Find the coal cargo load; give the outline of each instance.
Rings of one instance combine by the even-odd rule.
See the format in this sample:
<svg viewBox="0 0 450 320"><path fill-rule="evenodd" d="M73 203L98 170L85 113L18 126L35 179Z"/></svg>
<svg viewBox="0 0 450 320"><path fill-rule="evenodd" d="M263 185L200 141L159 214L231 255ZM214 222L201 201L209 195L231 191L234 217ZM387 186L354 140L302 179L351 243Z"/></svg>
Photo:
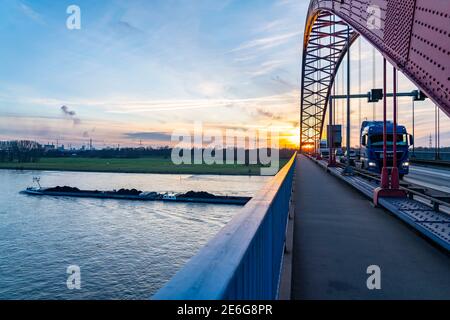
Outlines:
<svg viewBox="0 0 450 320"><path fill-rule="evenodd" d="M75 193L82 192L81 190L75 187L63 186L64 187L59 186L55 186L57 187L47 188L44 190L47 192L66 192Z"/></svg>
<svg viewBox="0 0 450 320"><path fill-rule="evenodd" d="M202 191L198 192L192 191L190 191L183 194L176 196L179 198L195 198L210 199L214 199L219 197L215 195L207 192Z"/></svg>
<svg viewBox="0 0 450 320"><path fill-rule="evenodd" d="M134 189L123 189L123 188L115 192L119 195L132 195L137 196L141 194L143 192L139 190L132 188Z"/></svg>

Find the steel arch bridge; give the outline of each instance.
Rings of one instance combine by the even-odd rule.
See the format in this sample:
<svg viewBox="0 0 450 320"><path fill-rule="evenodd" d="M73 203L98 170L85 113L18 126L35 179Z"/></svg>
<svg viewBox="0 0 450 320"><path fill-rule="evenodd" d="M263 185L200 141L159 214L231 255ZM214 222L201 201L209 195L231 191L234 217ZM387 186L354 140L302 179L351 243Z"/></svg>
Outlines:
<svg viewBox="0 0 450 320"><path fill-rule="evenodd" d="M303 47L300 129L300 148L308 144L316 144L320 139L324 126L326 110L336 74L340 64L349 48L360 35L375 47L388 61L408 78L436 104L446 115L450 117L450 2L446 0L311 0L306 21Z"/></svg>

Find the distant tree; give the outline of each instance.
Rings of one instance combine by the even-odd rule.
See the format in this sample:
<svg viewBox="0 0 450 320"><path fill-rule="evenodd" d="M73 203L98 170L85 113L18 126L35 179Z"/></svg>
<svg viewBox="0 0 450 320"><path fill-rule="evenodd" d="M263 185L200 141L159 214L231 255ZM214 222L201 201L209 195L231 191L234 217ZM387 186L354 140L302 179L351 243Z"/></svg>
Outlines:
<svg viewBox="0 0 450 320"><path fill-rule="evenodd" d="M0 142L0 162L17 162L21 163L32 162L37 162L43 154L43 150L42 146L38 143L34 141L24 140L19 140L15 141Z"/></svg>

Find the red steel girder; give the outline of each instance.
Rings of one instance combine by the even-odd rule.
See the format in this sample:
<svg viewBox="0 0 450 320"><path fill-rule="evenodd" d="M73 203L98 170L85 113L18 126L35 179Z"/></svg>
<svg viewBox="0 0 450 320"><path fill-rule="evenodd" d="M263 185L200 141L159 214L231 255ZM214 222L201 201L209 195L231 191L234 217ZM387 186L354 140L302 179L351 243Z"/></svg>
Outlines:
<svg viewBox="0 0 450 320"><path fill-rule="evenodd" d="M300 123L301 144L317 143L321 136L328 99L337 69L347 49L347 33L341 31L348 24L352 30L350 45L360 35L372 44L389 62L406 76L421 90L446 114L450 117L450 6L447 0L311 0L306 23L303 48L302 83L302 94ZM374 28L369 22L375 12L380 24ZM333 43L326 40L330 35ZM323 54L325 50L329 50L330 54ZM326 67L317 67L324 63ZM333 79L326 78L331 74ZM337 27L335 33L332 27Z"/></svg>

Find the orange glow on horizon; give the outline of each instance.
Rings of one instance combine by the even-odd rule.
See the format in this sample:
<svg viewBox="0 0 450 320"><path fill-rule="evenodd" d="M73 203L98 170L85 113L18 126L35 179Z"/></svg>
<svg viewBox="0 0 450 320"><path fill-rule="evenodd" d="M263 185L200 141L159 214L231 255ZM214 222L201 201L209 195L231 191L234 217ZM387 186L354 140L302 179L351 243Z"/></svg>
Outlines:
<svg viewBox="0 0 450 320"><path fill-rule="evenodd" d="M299 143L300 137L299 131L294 129L294 130L285 133L280 135L280 147L294 148L298 148L299 147Z"/></svg>

